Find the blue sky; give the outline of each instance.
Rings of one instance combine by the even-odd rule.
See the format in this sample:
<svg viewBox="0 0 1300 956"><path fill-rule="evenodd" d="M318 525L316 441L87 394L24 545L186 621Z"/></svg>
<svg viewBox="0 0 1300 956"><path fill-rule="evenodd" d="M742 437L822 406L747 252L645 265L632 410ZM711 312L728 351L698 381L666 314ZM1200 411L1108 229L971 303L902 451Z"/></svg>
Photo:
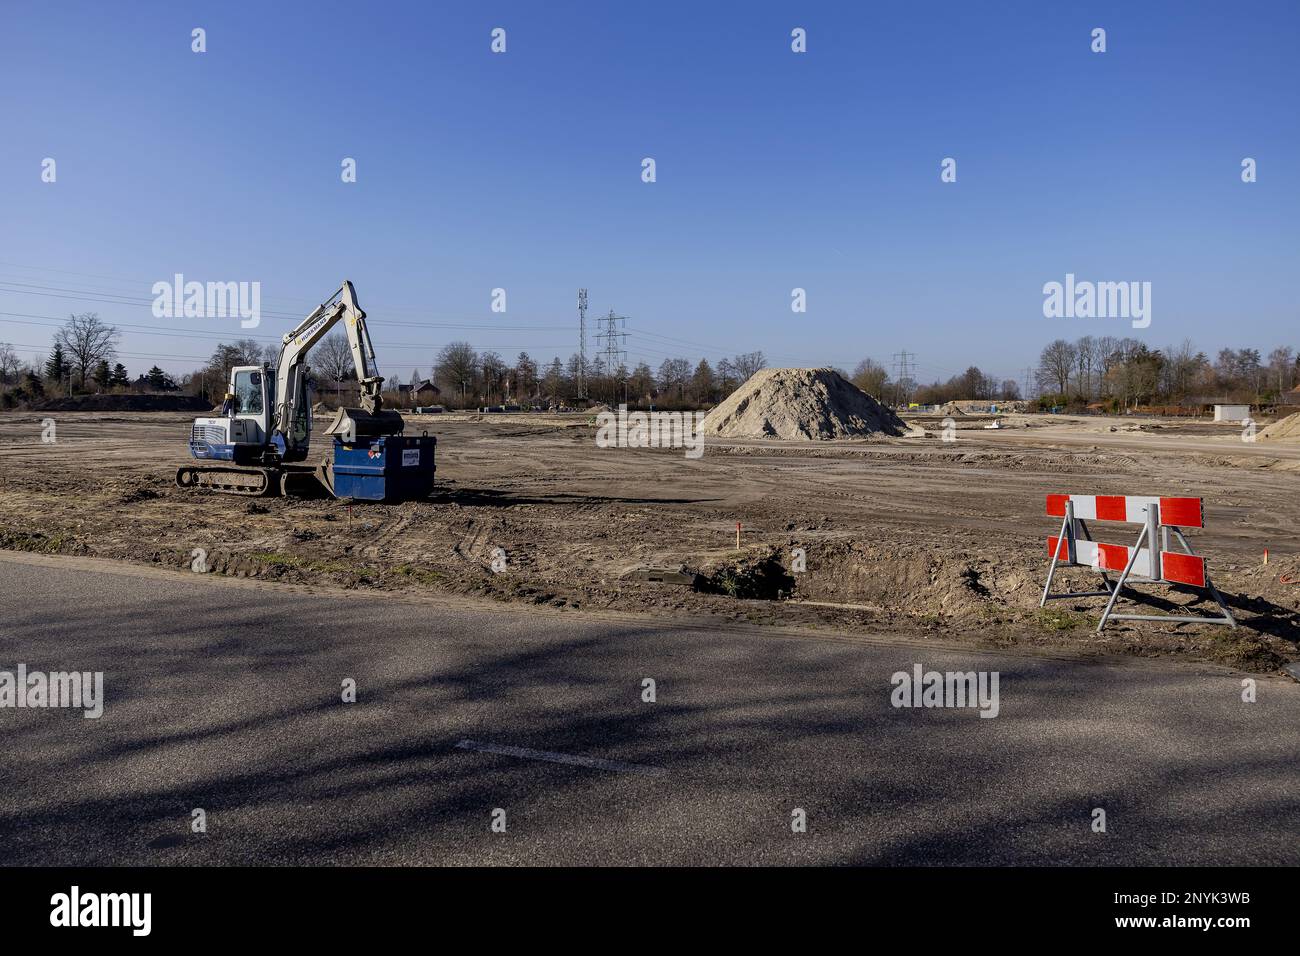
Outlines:
<svg viewBox="0 0 1300 956"><path fill-rule="evenodd" d="M592 314L613 308L629 317L631 359L710 358L761 348L773 364L853 364L906 349L917 354L922 381L950 376L970 364L1016 379L1055 336L1132 335L1158 347L1190 337L1200 348L1300 346L1297 317L1300 3L1161 3L131 3L11 4L1 39L0 340L41 353L67 312L93 310L125 329L119 352L133 373L155 363L177 374L197 367L219 341L245 335L234 319L154 319L149 288L181 271L188 279L261 282L264 318L255 335L277 337L347 277L356 283L385 373L405 379L452 339L542 360L576 351L576 288L589 288ZM1138 332L1121 319L1044 319L1042 286L1070 272L1082 279L1152 282L1152 326ZM1258 183L1240 182L1242 157L1258 160ZM808 53L791 53L791 28L807 29ZM958 182L940 183L942 158L958 160ZM791 313L791 288L807 289L808 312ZM1107 29L1107 53L1090 52L1090 30ZM507 289L507 313L489 311L492 288ZM507 30L507 53L489 51L492 28ZM340 181L342 158L357 159L357 183ZM193 27L207 30L207 53L190 52ZM57 183L40 182L43 158L57 160ZM641 182L641 159L656 159L657 183Z"/></svg>

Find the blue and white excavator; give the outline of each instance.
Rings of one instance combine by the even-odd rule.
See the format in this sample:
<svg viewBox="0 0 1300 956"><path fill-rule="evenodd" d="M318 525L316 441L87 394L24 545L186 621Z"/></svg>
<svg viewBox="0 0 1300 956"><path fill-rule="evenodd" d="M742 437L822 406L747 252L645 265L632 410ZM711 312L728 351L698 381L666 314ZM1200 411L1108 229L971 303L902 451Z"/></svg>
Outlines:
<svg viewBox="0 0 1300 956"><path fill-rule="evenodd" d="M324 489L338 498L379 501L395 501L426 497L433 488L435 437L405 435L402 415L383 408L382 385L366 323L366 313L359 307L352 282L345 280L339 289L284 338L277 364L233 367L221 416L195 419L188 446L193 459L230 463L180 467L175 478L179 486L247 496L302 493ZM333 438L333 453L314 466L301 464L308 458L313 415L309 402L307 353L341 320L344 325L360 390L360 408L340 408L324 434Z"/></svg>

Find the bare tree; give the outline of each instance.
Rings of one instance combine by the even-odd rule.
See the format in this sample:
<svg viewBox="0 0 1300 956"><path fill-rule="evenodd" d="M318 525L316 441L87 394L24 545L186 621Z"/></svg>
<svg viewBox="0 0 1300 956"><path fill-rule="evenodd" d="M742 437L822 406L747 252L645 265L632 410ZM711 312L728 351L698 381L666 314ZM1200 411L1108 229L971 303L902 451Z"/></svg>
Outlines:
<svg viewBox="0 0 1300 956"><path fill-rule="evenodd" d="M89 371L101 361L111 360L116 357L115 343L120 333L113 327L102 322L96 313L71 314L68 322L56 335L56 342L61 345L78 377L80 384L84 387Z"/></svg>
<svg viewBox="0 0 1300 956"><path fill-rule="evenodd" d="M657 378L660 392L666 395L673 390L677 390L679 403L684 401L685 386L691 373L690 363L685 359L679 358L670 358L664 360L660 367Z"/></svg>
<svg viewBox="0 0 1300 956"><path fill-rule="evenodd" d="M439 352L436 362L436 377L440 383L458 391L463 407L466 394L473 389L478 367L478 355L469 343L461 341L449 343Z"/></svg>
<svg viewBox="0 0 1300 956"><path fill-rule="evenodd" d="M1294 353L1290 347L1282 346L1272 350L1269 355L1269 370L1275 381L1278 394L1281 395L1292 387L1296 365Z"/></svg>
<svg viewBox="0 0 1300 956"><path fill-rule="evenodd" d="M0 343L0 384L7 384L12 380L16 381L22 365L12 345L7 343Z"/></svg>
<svg viewBox="0 0 1300 956"><path fill-rule="evenodd" d="M635 401L639 402L649 398L655 387L653 374L647 362L641 361L632 372L628 384L629 388ZM725 395L730 386L724 382L722 387ZM721 362L718 370L721 374Z"/></svg>
<svg viewBox="0 0 1300 956"><path fill-rule="evenodd" d="M738 378L743 382L760 370L767 366L766 360L761 350L738 355L733 359L732 366Z"/></svg>
<svg viewBox="0 0 1300 956"><path fill-rule="evenodd" d="M1182 401L1191 391L1198 371L1205 362L1204 356L1198 353L1190 339L1184 339L1180 345L1168 347L1165 351L1166 361L1161 370L1166 383L1165 392L1173 401Z"/></svg>
<svg viewBox="0 0 1300 956"><path fill-rule="evenodd" d="M354 366L351 348L345 335L340 331L336 330L319 342L312 354L313 362L328 379L336 383L354 375Z"/></svg>
<svg viewBox="0 0 1300 956"><path fill-rule="evenodd" d="M1040 357L1040 382L1053 389L1058 394L1066 396L1077 353L1076 346L1063 339L1057 339L1044 348Z"/></svg>
<svg viewBox="0 0 1300 956"><path fill-rule="evenodd" d="M851 380L860 389L873 397L879 399L883 397L885 385L888 380L888 372L883 366L870 358L864 358L855 368Z"/></svg>
<svg viewBox="0 0 1300 956"><path fill-rule="evenodd" d="M486 351L479 356L479 364L481 371L485 400L490 404L497 392L501 392L504 399L504 388L508 367L500 355L494 351Z"/></svg>
<svg viewBox="0 0 1300 956"><path fill-rule="evenodd" d="M1107 383L1112 377L1111 373L1119 360L1119 340L1112 336L1103 336L1096 339L1097 358L1095 363L1098 368L1098 391L1099 397L1107 397Z"/></svg>

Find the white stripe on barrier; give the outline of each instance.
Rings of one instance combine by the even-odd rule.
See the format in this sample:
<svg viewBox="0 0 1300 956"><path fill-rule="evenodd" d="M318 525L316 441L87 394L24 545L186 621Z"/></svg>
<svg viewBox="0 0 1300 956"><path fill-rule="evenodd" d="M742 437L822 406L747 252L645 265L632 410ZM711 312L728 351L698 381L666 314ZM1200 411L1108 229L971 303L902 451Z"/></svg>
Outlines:
<svg viewBox="0 0 1300 956"><path fill-rule="evenodd" d="M1101 543L1075 538L1075 564L1099 570L1123 572L1134 549L1130 546ZM1154 577L1151 573L1151 555L1147 549L1142 548L1129 574L1149 578ZM1049 538L1048 551L1050 555L1054 546L1058 548L1059 560L1069 563L1067 543L1054 536Z"/></svg>
<svg viewBox="0 0 1300 956"><path fill-rule="evenodd" d="M1074 513L1076 518L1092 520L1121 520L1134 523L1140 523L1146 521L1146 509L1153 504L1158 504L1160 498L1145 496L1123 496L1123 517L1098 517L1098 496L1070 496L1074 506ZM1103 515L1115 513L1108 512L1103 508Z"/></svg>

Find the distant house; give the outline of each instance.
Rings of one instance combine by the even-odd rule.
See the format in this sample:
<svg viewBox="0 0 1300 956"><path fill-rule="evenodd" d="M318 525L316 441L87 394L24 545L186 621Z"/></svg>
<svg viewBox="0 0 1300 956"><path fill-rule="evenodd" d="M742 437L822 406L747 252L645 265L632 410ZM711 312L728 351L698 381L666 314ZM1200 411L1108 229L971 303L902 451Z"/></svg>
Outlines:
<svg viewBox="0 0 1300 956"><path fill-rule="evenodd" d="M1181 407L1197 414L1211 414L1218 405L1234 404L1227 397L1219 395L1190 395L1183 398L1179 403Z"/></svg>
<svg viewBox="0 0 1300 956"><path fill-rule="evenodd" d="M1246 404L1214 404L1214 422L1241 422L1250 419L1250 406Z"/></svg>
<svg viewBox="0 0 1300 956"><path fill-rule="evenodd" d="M436 403L441 394L440 389L429 380L424 380L414 384L399 384L397 390L403 402L410 407L432 405Z"/></svg>

